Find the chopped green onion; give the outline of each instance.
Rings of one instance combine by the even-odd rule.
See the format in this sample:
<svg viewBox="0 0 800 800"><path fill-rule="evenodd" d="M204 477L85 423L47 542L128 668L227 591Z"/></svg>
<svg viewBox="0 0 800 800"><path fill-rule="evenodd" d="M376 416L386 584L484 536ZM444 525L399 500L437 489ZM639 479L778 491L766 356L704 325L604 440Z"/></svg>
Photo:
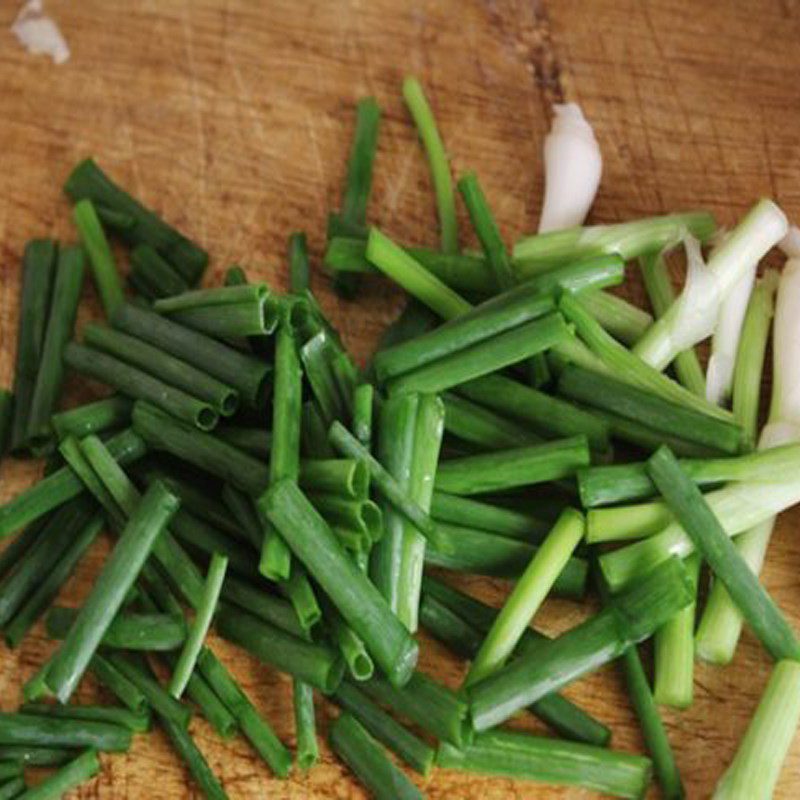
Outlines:
<svg viewBox="0 0 800 800"><path fill-rule="evenodd" d="M57 800L98 774L101 766L96 751L88 750L60 768L56 772L34 787L27 790L20 796L21 800Z"/></svg>
<svg viewBox="0 0 800 800"><path fill-rule="evenodd" d="M303 772L309 769L319 760L319 751L316 733L313 687L297 679L293 679L293 706L295 723L296 745L296 756L298 765Z"/></svg>
<svg viewBox="0 0 800 800"><path fill-rule="evenodd" d="M634 345L644 334L653 323L653 317L645 311L630 303L620 296L603 291L591 291L584 294L583 299L586 309L601 326L612 336L628 346Z"/></svg>

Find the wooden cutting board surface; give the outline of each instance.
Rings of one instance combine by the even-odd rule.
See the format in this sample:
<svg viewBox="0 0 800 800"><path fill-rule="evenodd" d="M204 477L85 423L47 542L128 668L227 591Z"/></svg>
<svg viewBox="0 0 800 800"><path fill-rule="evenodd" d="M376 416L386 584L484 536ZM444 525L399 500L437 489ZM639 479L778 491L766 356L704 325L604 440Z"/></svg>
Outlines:
<svg viewBox="0 0 800 800"><path fill-rule="evenodd" d="M508 242L535 229L541 198L541 148L553 101L578 100L595 127L606 163L592 219L602 223L702 206L729 225L760 195L774 196L796 221L800 212L800 68L798 5L792 0L716 2L610 0L542 2L286 2L47 0L72 49L72 60L60 67L26 54L7 30L18 5L7 0L0 7L0 382L11 382L15 347L20 256L25 240L35 236L75 237L60 187L75 161L91 153L117 179L212 252L212 284L232 261L283 288L285 239L291 230L306 229L317 264L323 247L326 213L337 206L357 98L372 93L384 109L370 218L401 241L436 244L436 221L427 168L399 95L402 76L414 72L426 86L456 173L476 169ZM689 711L664 714L691 799L707 797L735 750L770 672L769 659L747 633L733 665L723 670L698 665L695 703ZM366 796L326 748L320 764L308 774L277 782L242 740L223 745L203 721L195 720L191 730L232 798L342 800ZM103 775L75 795L82 798L187 798L199 795L161 733L138 738L128 755L104 758ZM369 282L357 306L337 300L317 272L314 288L360 360L400 307L401 294L379 279ZM614 729L614 747L640 751L643 746L618 671L610 667L567 691ZM219 651L285 741L294 744L289 680L220 642ZM800 627L800 513L788 513L779 522L765 573L766 586ZM439 771L419 785L435 800L582 797L590 794ZM15 653L0 648L0 707L15 709L22 685L53 647L38 630ZM423 635L421 666L455 687L464 667ZM0 503L39 476L38 463L5 461L0 469ZM101 542L70 583L64 600L76 604L86 594L108 547ZM551 633L572 626L586 611L574 604L549 601L540 622ZM776 795L791 799L800 795L800 740L796 741ZM509 585L472 578L459 583L498 603ZM80 323L99 314L94 290L87 285ZM93 396L76 381L69 381L70 404ZM320 701L318 712L323 729L331 711ZM98 697L87 679L80 699ZM641 300L641 289L631 284L627 292Z"/></svg>

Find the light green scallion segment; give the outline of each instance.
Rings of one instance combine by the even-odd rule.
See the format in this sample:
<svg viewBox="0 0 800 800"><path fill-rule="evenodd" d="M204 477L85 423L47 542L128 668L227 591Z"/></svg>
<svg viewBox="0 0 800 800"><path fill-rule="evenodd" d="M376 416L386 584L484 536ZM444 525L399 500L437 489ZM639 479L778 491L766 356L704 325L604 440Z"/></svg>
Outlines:
<svg viewBox="0 0 800 800"><path fill-rule="evenodd" d="M181 697L191 677L217 607L228 564L228 558L216 552L211 559L201 601L172 675L169 687L170 694L177 699Z"/></svg>
<svg viewBox="0 0 800 800"><path fill-rule="evenodd" d="M110 319L124 300L122 285L113 256L93 203L89 200L79 200L73 210L73 218L89 257L94 277L106 315Z"/></svg>
<svg viewBox="0 0 800 800"><path fill-rule="evenodd" d="M568 507L560 516L554 527L544 540L503 606L474 659L465 680L465 685L476 683L503 666L513 651L582 538L585 530L584 518L580 513Z"/></svg>
<svg viewBox="0 0 800 800"><path fill-rule="evenodd" d="M800 718L800 663L786 659L776 664L761 700L731 764L718 783L712 800L767 800L772 797L784 761L796 732Z"/></svg>
<svg viewBox="0 0 800 800"><path fill-rule="evenodd" d="M696 601L681 610L655 633L655 676L653 693L657 703L678 708L686 708L691 705L693 698L694 666L694 630ZM686 568L696 595L701 561L697 553L686 559Z"/></svg>
<svg viewBox="0 0 800 800"><path fill-rule="evenodd" d="M403 249L374 227L370 232L367 245L367 258L376 267L444 319L451 319L469 311L473 306L433 275Z"/></svg>
<svg viewBox="0 0 800 800"><path fill-rule="evenodd" d="M652 315L632 304L623 298L605 291L591 291L583 295L584 304L589 312L600 325L613 336L623 343L630 346L636 343L653 323Z"/></svg>
<svg viewBox="0 0 800 800"><path fill-rule="evenodd" d="M458 253L458 234L454 195L451 176L446 152L437 128L433 114L419 81L413 77L407 77L403 84L403 96L416 126L428 158L435 195L440 225L441 246L444 253Z"/></svg>
<svg viewBox="0 0 800 800"><path fill-rule="evenodd" d="M641 257L639 263L643 282L656 316L660 318L675 301L675 292L664 259L660 253L650 253ZM705 376L694 348L677 353L673 365L677 379L686 388L698 397L705 397Z"/></svg>

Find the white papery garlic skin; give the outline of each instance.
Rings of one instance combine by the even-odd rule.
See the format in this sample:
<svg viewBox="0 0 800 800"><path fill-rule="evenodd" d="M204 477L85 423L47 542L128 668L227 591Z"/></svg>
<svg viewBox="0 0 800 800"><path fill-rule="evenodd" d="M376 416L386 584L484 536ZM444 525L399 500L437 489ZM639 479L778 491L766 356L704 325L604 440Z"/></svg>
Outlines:
<svg viewBox="0 0 800 800"><path fill-rule="evenodd" d="M42 0L29 0L23 6L11 27L12 31L20 42L31 54L38 55L42 54L49 55L56 64L62 64L70 58L70 51L66 41L55 21L44 13Z"/></svg>

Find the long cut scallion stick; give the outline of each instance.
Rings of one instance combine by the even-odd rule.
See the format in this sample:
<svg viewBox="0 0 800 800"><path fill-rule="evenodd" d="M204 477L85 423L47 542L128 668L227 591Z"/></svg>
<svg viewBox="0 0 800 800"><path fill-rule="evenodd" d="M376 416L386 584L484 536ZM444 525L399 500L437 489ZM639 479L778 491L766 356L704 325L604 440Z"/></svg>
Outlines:
<svg viewBox="0 0 800 800"><path fill-rule="evenodd" d="M295 726L296 746L296 757L299 768L304 771L308 770L319 760L319 749L317 740L316 729L313 687L298 679L293 679L293 706Z"/></svg>
<svg viewBox="0 0 800 800"><path fill-rule="evenodd" d="M56 772L34 787L26 790L20 797L24 800L57 800L93 777L99 773L101 766L96 751L91 748L60 768Z"/></svg>

